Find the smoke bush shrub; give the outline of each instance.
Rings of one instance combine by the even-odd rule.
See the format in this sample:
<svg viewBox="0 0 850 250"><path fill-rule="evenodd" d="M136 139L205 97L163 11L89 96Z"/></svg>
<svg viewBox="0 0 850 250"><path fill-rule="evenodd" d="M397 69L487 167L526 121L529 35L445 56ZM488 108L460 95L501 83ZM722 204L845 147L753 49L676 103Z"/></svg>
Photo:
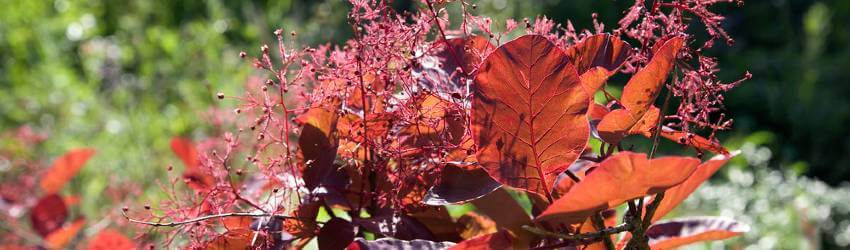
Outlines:
<svg viewBox="0 0 850 250"><path fill-rule="evenodd" d="M731 128L732 122L723 113L723 94L751 76L729 82L716 79L718 61L703 54L718 39L731 45L733 41L722 28L723 17L710 11L711 6L725 1L636 1L612 31L597 21L592 28L578 30L568 22L562 26L545 17L521 20L495 20L475 15L476 5L465 1L424 0L416 13L398 13L385 1L352 0L348 19L354 36L343 44L301 48L293 47L298 32L277 29L275 45L261 45L257 53L239 53L268 77L250 81L244 94L217 93L217 98L239 101L234 111L239 129L198 144L176 137L171 145L186 167L162 185L169 199L150 208L123 210L129 221L168 231L164 245L188 243L190 248L301 248L315 239L320 249L405 247L422 248L545 248L574 247L646 249L674 247L698 241L724 239L748 231L747 224L717 216L660 220L738 152L729 152L713 137L716 131ZM661 137L695 150L697 156L656 156ZM645 137L652 149L640 154L622 139L635 135ZM476 209L456 218L449 215L445 205L472 203ZM695 42L689 26L700 21L712 39ZM461 22L452 27L445 5L459 5ZM608 79L627 79L619 97L609 92ZM530 200L530 212L512 198L518 194ZM493 30L496 21L506 29Z"/></svg>

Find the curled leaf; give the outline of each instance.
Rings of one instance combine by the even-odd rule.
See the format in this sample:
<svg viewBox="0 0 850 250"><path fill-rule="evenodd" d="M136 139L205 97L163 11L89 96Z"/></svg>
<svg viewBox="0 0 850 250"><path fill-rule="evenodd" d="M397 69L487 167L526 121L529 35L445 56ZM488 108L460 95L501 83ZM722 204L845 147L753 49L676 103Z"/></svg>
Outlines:
<svg viewBox="0 0 850 250"><path fill-rule="evenodd" d="M657 223L649 227L646 232L651 249L671 249L693 243L703 241L720 240L736 236L749 231L749 226L735 220L717 217L699 217L683 218L667 221Z"/></svg>

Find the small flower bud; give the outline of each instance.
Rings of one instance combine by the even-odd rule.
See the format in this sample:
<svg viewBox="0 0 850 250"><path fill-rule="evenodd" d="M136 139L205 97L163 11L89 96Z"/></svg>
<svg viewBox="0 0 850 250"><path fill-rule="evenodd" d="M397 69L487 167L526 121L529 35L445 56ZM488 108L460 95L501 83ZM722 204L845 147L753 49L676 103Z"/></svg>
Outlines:
<svg viewBox="0 0 850 250"><path fill-rule="evenodd" d="M144 205L144 207L145 210L150 210L151 208L152 207L148 204Z"/></svg>
<svg viewBox="0 0 850 250"><path fill-rule="evenodd" d="M283 31L282 29L276 29L274 32L275 35L277 36L281 36Z"/></svg>
<svg viewBox="0 0 850 250"><path fill-rule="evenodd" d="M241 58L245 58L247 55L247 53L243 51L239 53L239 57Z"/></svg>
<svg viewBox="0 0 850 250"><path fill-rule="evenodd" d="M128 212L129 210L130 209L126 206L125 205L122 209L123 212Z"/></svg>
<svg viewBox="0 0 850 250"><path fill-rule="evenodd" d="M218 93L217 94L217 98L220 99L224 99L225 95L224 97L224 93L220 92Z"/></svg>
<svg viewBox="0 0 850 250"><path fill-rule="evenodd" d="M234 112L237 114L240 114L241 113L241 109L237 108L235 110L234 108Z"/></svg>

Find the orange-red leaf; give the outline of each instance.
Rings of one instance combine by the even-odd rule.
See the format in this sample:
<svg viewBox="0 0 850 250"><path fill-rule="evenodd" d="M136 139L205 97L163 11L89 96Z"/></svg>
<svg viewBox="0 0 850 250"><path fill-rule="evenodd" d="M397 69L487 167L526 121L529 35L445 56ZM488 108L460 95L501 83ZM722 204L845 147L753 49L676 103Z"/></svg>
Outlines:
<svg viewBox="0 0 850 250"><path fill-rule="evenodd" d="M589 135L589 126L585 117L589 102L582 89L576 69L562 52L544 37L537 35L526 35L504 45L489 55L481 65L474 81L474 95L472 105L473 138L478 146L477 158L481 166L498 181L506 185L523 189L547 197L557 176L584 151Z"/></svg>
<svg viewBox="0 0 850 250"><path fill-rule="evenodd" d="M89 158L94 155L95 151L94 149L76 149L68 152L54 161L52 166L48 172L43 176L40 182L40 186L44 192L49 194L58 192L70 179L74 177L77 173L84 165Z"/></svg>
<svg viewBox="0 0 850 250"><path fill-rule="evenodd" d="M621 98L622 105L637 117L642 117L644 112L650 107L658 95L674 64L678 52L684 44L684 37L676 37L666 41L654 55L646 66L635 73L625 86Z"/></svg>
<svg viewBox="0 0 850 250"><path fill-rule="evenodd" d="M730 159L738 154L741 151L731 152L731 155L718 155L699 165L695 171L684 182L669 189L665 193L665 195L658 207L656 209L652 221L656 221L662 218L684 200L692 193L704 182L708 179L721 167Z"/></svg>
<svg viewBox="0 0 850 250"><path fill-rule="evenodd" d="M671 249L693 243L703 241L720 240L736 236L749 231L751 227L738 221L717 217L693 217L691 218L684 218L658 223L651 226L646 231L651 249Z"/></svg>
<svg viewBox="0 0 850 250"><path fill-rule="evenodd" d="M553 221L566 224L573 224L583 222L591 215L601 210L615 207L628 200L660 192L684 181L695 169L699 163L698 159L690 157L663 157L649 160L643 153L621 152L605 160L582 180L571 188L567 193L552 204L535 220L540 221Z"/></svg>
<svg viewBox="0 0 850 250"><path fill-rule="evenodd" d="M307 112L296 118L296 122L303 125L301 134L298 140L299 148L298 153L299 164L302 169L302 176L305 182L305 186L311 190L325 183L330 174L336 170L334 163L338 146L338 141L336 133L337 122L339 117L335 108L314 107L309 109Z"/></svg>
<svg viewBox="0 0 850 250"><path fill-rule="evenodd" d="M460 242L456 245L449 248L449 250L471 250L508 249L512 249L513 245L512 242L513 240L511 235L506 231L500 231L495 233L483 235Z"/></svg>
<svg viewBox="0 0 850 250"><path fill-rule="evenodd" d="M187 170L188 169L192 169L197 167L199 163L198 154L197 150L194 144L191 140L185 138L173 137L170 143L172 150L183 162Z"/></svg>
<svg viewBox="0 0 850 250"><path fill-rule="evenodd" d="M448 47L437 55L443 59L443 69L450 74L459 67L463 68L463 72L469 73L473 70L475 66L479 65L484 54L488 53L494 46L485 38L481 36L471 36L471 37L447 39Z"/></svg>
<svg viewBox="0 0 850 250"><path fill-rule="evenodd" d="M44 240L46 245L51 249L62 249L66 245L82 230L85 223L85 219L78 219L69 225L52 232L46 236Z"/></svg>
<svg viewBox="0 0 850 250"><path fill-rule="evenodd" d="M565 55L576 65L577 71L581 74L595 67L600 67L611 73L622 65L630 55L631 46L617 37L606 34L597 34L585 38L580 42L569 48L565 51Z"/></svg>
<svg viewBox="0 0 850 250"><path fill-rule="evenodd" d="M655 109L652 105L660 92L675 62L676 55L684 44L684 37L675 37L665 41L655 52L648 64L633 75L624 88L620 101L624 108L612 111L602 119L598 126L598 133L603 140L610 143L616 143L629 134L642 134L658 120L657 115L648 115L648 111ZM644 121L642 125L637 123Z"/></svg>
<svg viewBox="0 0 850 250"><path fill-rule="evenodd" d="M31 225L36 232L43 236L45 236L54 231L61 228L68 216L68 211L63 199L58 194L50 194L40 199L32 209L30 212L30 217Z"/></svg>
<svg viewBox="0 0 850 250"><path fill-rule="evenodd" d="M692 133L688 133L674 130L668 127L662 127L660 135L665 138L683 145L687 145L696 148L700 150L706 150L715 153L722 154L726 154L730 153L716 140L711 140L701 136Z"/></svg>
<svg viewBox="0 0 850 250"><path fill-rule="evenodd" d="M87 250L131 250L136 248L132 241L122 234L118 232L113 230L108 229L100 232L88 243Z"/></svg>

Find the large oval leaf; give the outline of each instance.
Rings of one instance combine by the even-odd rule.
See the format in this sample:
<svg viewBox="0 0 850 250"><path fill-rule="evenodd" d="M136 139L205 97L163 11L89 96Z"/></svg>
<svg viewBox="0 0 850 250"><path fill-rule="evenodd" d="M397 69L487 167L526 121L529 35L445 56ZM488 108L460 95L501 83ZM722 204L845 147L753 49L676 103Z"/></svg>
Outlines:
<svg viewBox="0 0 850 250"><path fill-rule="evenodd" d="M651 249L671 249L696 242L727 239L749 231L751 227L738 221L717 217L692 217L690 218L682 218L655 224L649 227L646 232Z"/></svg>
<svg viewBox="0 0 850 250"><path fill-rule="evenodd" d="M684 181L695 169L699 163L698 159L690 157L663 157L649 160L645 154L625 151L617 154L601 162L598 167L591 172L582 180L569 189L567 193L552 204L539 216L534 220L539 221L549 221L566 224L573 224L582 222L595 213L604 209L613 208L628 200L660 192Z"/></svg>
<svg viewBox="0 0 850 250"><path fill-rule="evenodd" d="M40 182L40 186L44 192L49 194L58 192L68 181L76 175L78 171L82 168L89 158L95 154L95 149L76 149L68 152L54 161L51 168L42 178Z"/></svg>
<svg viewBox="0 0 850 250"><path fill-rule="evenodd" d="M708 179L721 167L730 159L740 153L740 151L736 151L728 155L717 155L706 162L699 165L695 171L682 183L667 190L664 197L659 205L656 209L652 220L653 222L658 220L675 208L679 204L683 201L692 193L704 182Z"/></svg>
<svg viewBox="0 0 850 250"><path fill-rule="evenodd" d="M504 45L489 55L481 65L475 79L472 109L473 138L478 146L477 158L481 166L495 179L503 184L547 196L557 175L565 170L583 152L589 136L589 126L585 116L589 101L583 91L575 68L558 48L541 35L526 35Z"/></svg>

